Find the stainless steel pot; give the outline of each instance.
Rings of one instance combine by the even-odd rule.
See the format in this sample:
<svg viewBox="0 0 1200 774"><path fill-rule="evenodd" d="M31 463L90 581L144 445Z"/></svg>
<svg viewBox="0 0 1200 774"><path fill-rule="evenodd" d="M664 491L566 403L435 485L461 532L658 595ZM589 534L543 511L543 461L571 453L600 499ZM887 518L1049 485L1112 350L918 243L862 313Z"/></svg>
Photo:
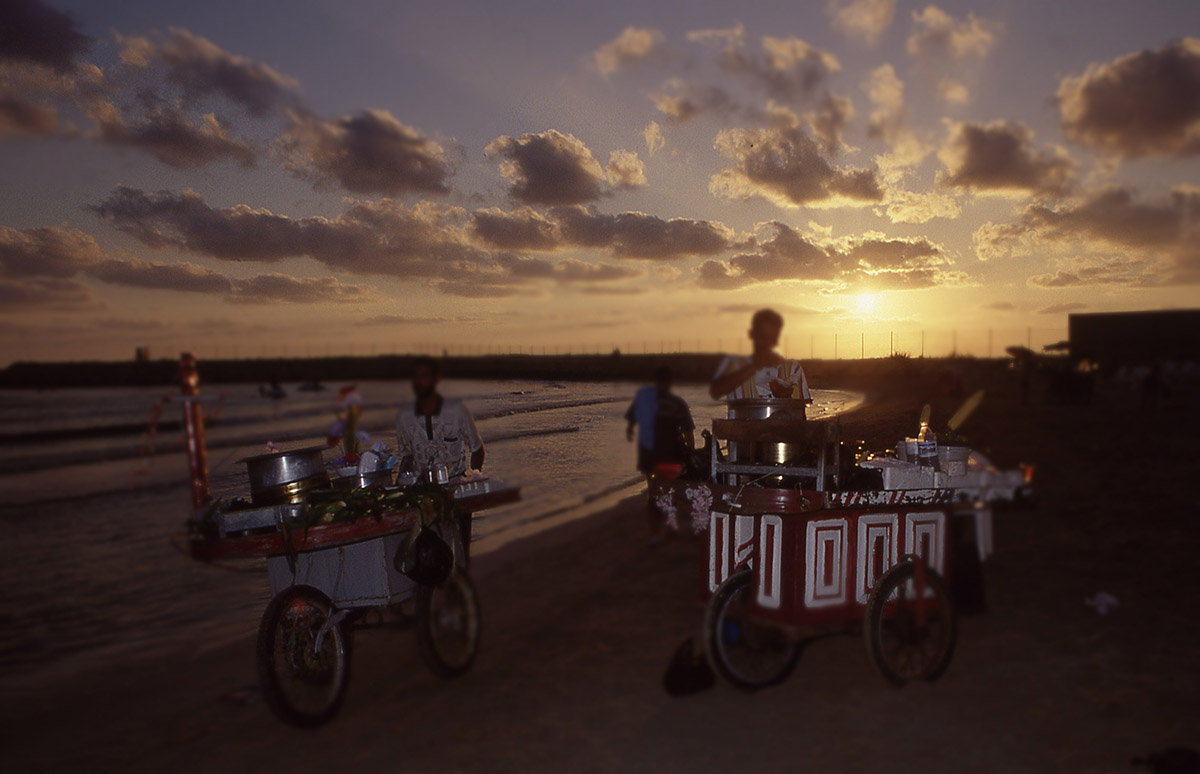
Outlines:
<svg viewBox="0 0 1200 774"><path fill-rule="evenodd" d="M748 398L728 401L728 418L742 420L802 420L806 418L805 408L806 402L800 399L782 398ZM732 441L728 442L728 454L731 461L782 464L805 451L802 445L782 442L765 442Z"/></svg>
<svg viewBox="0 0 1200 774"><path fill-rule="evenodd" d="M322 453L325 447L315 446L301 449L272 453L245 458L250 483L252 503L256 505L273 505L302 502L309 491L330 486L330 480L325 468Z"/></svg>

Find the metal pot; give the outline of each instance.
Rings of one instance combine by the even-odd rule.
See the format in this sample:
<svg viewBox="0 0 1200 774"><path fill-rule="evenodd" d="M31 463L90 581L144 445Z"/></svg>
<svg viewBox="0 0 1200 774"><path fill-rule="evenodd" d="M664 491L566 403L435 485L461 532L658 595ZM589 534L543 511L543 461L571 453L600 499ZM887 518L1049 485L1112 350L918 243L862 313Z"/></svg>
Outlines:
<svg viewBox="0 0 1200 774"><path fill-rule="evenodd" d="M330 481L321 455L325 447L317 446L255 456L241 460L246 463L250 483L252 503L256 505L274 505L303 502L307 493L312 490L329 487Z"/></svg>
<svg viewBox="0 0 1200 774"><path fill-rule="evenodd" d="M781 398L749 398L728 401L728 418L740 420L802 420L806 418L805 408L806 403L803 399ZM747 462L783 464L805 451L802 445L782 442L729 441L728 446L729 459L734 462Z"/></svg>

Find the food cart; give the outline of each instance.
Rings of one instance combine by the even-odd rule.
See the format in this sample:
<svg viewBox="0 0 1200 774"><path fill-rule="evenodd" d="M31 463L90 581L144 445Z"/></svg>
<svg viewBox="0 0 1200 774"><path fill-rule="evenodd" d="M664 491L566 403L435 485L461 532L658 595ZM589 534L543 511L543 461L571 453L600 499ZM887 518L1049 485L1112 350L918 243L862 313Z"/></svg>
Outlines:
<svg viewBox="0 0 1200 774"><path fill-rule="evenodd" d="M265 558L273 597L261 618L256 651L258 675L266 704L283 721L302 727L320 726L334 716L344 700L349 679L354 630L396 617L412 620L422 658L436 674L450 679L468 671L478 650L481 628L480 602L469 576L469 545L462 540L461 516L519 500L519 490L499 480L476 476L468 481L427 481L406 487L394 486L387 476L361 474L330 479L318 446L247 458L252 497L227 503L213 502L209 491L201 405L194 361L186 355L180 367L194 510L181 544L189 555L202 562ZM410 615L401 606L414 599L416 612Z"/></svg>
<svg viewBox="0 0 1200 774"><path fill-rule="evenodd" d="M948 586L961 530L974 533L973 551L990 550L990 520L976 519L977 512L988 510L987 499L1028 494L1028 477L1018 483L991 470L992 478L1011 487L989 487L987 476L973 467L959 482L930 469L928 480L897 462L886 476L879 465L861 464L843 454L838 420L807 421L797 400L730 401L730 419L714 419L708 442L710 457L704 476L652 479L651 499L675 524L708 535L701 552L700 593L706 604L703 627L707 656L719 674L741 689L754 690L783 681L796 665L805 641L831 633L861 631L871 660L884 678L899 686L913 679L936 680L952 659L957 633L957 612Z"/></svg>

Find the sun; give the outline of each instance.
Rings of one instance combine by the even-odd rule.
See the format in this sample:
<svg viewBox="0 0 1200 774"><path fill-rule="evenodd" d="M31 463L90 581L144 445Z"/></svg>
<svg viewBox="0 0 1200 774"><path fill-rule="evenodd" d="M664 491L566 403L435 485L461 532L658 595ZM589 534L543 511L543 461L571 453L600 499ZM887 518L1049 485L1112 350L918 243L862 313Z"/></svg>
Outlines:
<svg viewBox="0 0 1200 774"><path fill-rule="evenodd" d="M854 307L857 312L862 315L867 315L872 313L876 308L878 301L878 294L874 293L861 293L854 298Z"/></svg>

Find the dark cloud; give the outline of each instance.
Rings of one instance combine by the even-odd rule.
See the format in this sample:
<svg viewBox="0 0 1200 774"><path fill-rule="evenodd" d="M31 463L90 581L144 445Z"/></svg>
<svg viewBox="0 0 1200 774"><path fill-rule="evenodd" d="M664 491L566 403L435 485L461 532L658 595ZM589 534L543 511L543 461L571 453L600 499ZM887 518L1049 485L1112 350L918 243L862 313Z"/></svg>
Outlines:
<svg viewBox="0 0 1200 774"><path fill-rule="evenodd" d="M765 304L727 304L716 307L716 313L734 315L751 315L763 308ZM769 307L780 313L803 315L821 314L819 310L810 308L784 304L771 304Z"/></svg>
<svg viewBox="0 0 1200 774"><path fill-rule="evenodd" d="M65 279L74 275L80 270L107 259L104 252L90 235L76 229L57 227L47 227L19 230L8 227L0 227L0 276L12 278L37 277Z"/></svg>
<svg viewBox="0 0 1200 774"><path fill-rule="evenodd" d="M98 309L103 307L102 303L96 298L89 287L75 280L55 277L34 277L18 279L0 278L0 311L6 312L17 311L57 311L68 312Z"/></svg>
<svg viewBox="0 0 1200 774"><path fill-rule="evenodd" d="M234 281L233 293L227 299L233 302L251 304L285 302L289 303L360 302L369 299L371 292L366 287L344 284L332 277L298 278L282 274L273 273L260 275L247 279Z"/></svg>
<svg viewBox="0 0 1200 774"><path fill-rule="evenodd" d="M163 163L176 168L194 168L222 160L234 160L246 169L255 166L256 160L254 152L248 145L231 137L225 127L212 113L202 116L198 123L191 120L177 107L166 106L147 111L138 122L133 124L127 123L112 103L102 102L92 106L91 116L97 125L100 141L109 145L134 149L151 154Z"/></svg>
<svg viewBox="0 0 1200 774"><path fill-rule="evenodd" d="M241 105L253 115L263 115L283 106L292 105L297 102L294 90L297 86L295 80L282 75L267 65L225 51L211 42L186 30L173 28L167 41L160 49L159 56L167 66L167 81L179 87L190 101L213 95L220 95Z"/></svg>
<svg viewBox="0 0 1200 774"><path fill-rule="evenodd" d="M418 317L399 314L382 314L362 319L353 324L357 327L393 326L422 325L442 325L460 323L479 322L480 318L463 315L452 317Z"/></svg>
<svg viewBox="0 0 1200 774"><path fill-rule="evenodd" d="M0 93L0 139L11 136L26 135L45 137L53 135L58 126L58 113L56 108L50 105L40 104L21 95L9 93Z"/></svg>
<svg viewBox="0 0 1200 774"><path fill-rule="evenodd" d="M640 212L627 212L614 215L600 214L583 207L557 207L550 210L549 217L555 222L564 241L573 246L610 249L618 257L664 260L696 256L715 255L727 249L733 238L732 230L720 223L679 218L667 220Z"/></svg>
<svg viewBox="0 0 1200 774"><path fill-rule="evenodd" d="M482 284L465 281L446 281L438 283L435 287L438 291L443 294L475 299L490 298L504 298L514 296L521 292L518 288L506 285L496 285Z"/></svg>
<svg viewBox="0 0 1200 774"><path fill-rule="evenodd" d="M113 284L129 287L221 294L232 292L235 282L224 275L194 264L184 262L171 264L156 263L137 259L109 259L87 268L87 274L96 279Z"/></svg>
<svg viewBox="0 0 1200 774"><path fill-rule="evenodd" d="M868 169L844 169L835 167L823 154L817 142L799 125L756 129L727 129L716 135L715 146L720 153L734 161L734 166L713 176L709 187L714 195L743 200L759 196L782 206L861 205L882 201L885 193L875 172Z"/></svg>
<svg viewBox="0 0 1200 774"><path fill-rule="evenodd" d="M1188 156L1200 153L1200 38L1189 37L1169 43L1155 51L1147 50L1122 56L1109 63L1090 65L1082 76L1066 77L1059 86L1057 97L1064 134L1072 140L1120 158L1134 158L1153 155Z"/></svg>
<svg viewBox="0 0 1200 774"><path fill-rule="evenodd" d="M500 171L509 182L509 193L515 199L524 203L549 205L582 203L596 200L604 194L604 171L586 145L573 135L562 133L552 129L538 134L526 134L518 138L503 136L491 141L484 151L488 157L501 159Z"/></svg>
<svg viewBox="0 0 1200 774"><path fill-rule="evenodd" d="M1153 201L1139 201L1129 189L1111 188L1075 201L1053 206L1038 204L1027 207L1016 222L1005 224L986 224L975 233L981 259L1031 252L1034 242L1040 250L1068 251L1083 262L1065 267L1056 272L1031 278L1031 283L1043 287L1121 283L1139 285L1200 282L1200 225L1195 214L1200 211L1200 192L1190 188L1177 189L1169 198Z"/></svg>
<svg viewBox="0 0 1200 774"><path fill-rule="evenodd" d="M91 45L91 38L79 31L79 25L71 16L50 7L40 0L6 0L0 11L0 62L28 62L47 66L61 73L69 72L74 66L75 59L85 53Z"/></svg>
<svg viewBox="0 0 1200 774"><path fill-rule="evenodd" d="M425 201L408 208L395 201L357 202L336 218L314 217L294 219L244 205L219 209L208 206L198 194L162 192L153 194L122 186L92 210L152 248L179 247L197 254L225 260L275 261L292 257L310 257L327 265L358 273L414 277L440 277L463 266L491 262L488 254L470 244L463 223L467 218L466 211Z"/></svg>
<svg viewBox="0 0 1200 774"><path fill-rule="evenodd" d="M705 113L713 113L722 116L728 116L740 111L739 105L726 91L719 86L676 79L670 79L664 83L660 90L650 95L656 109L663 113L670 124L683 124Z"/></svg>
<svg viewBox="0 0 1200 774"><path fill-rule="evenodd" d="M521 250L550 251L557 249L561 246L556 224L538 212L528 207L522 207L507 213L497 208L478 210L473 214L471 229L476 239L489 246L509 250Z"/></svg>
<svg viewBox="0 0 1200 774"><path fill-rule="evenodd" d="M1077 302L1070 302L1068 303L1056 303L1037 310L1036 314L1049 315L1063 314L1081 311L1089 308L1089 304Z"/></svg>
<svg viewBox="0 0 1200 774"><path fill-rule="evenodd" d="M711 260L704 262L697 270L697 283L702 287L714 289L733 289L755 284L783 281L815 281L845 285L867 284L876 289L929 287L959 280L959 275L947 272L943 267L947 262L940 247L923 238L907 239L890 239L874 234L820 243L779 222L766 224L773 234L760 243L757 250L735 255L727 261Z"/></svg>
<svg viewBox="0 0 1200 774"><path fill-rule="evenodd" d="M961 123L952 125L946 143L938 153L947 170L939 179L945 185L979 191L1016 191L1044 194L1062 194L1068 189L1074 177L1076 165L1061 147L1040 152L1034 145L1032 131L1020 123L999 121L988 124Z"/></svg>
<svg viewBox="0 0 1200 774"><path fill-rule="evenodd" d="M631 267L608 264L600 264L590 263L575 259L568 259L558 262L553 268L553 276L561 282L571 283L578 282L606 282L632 278L640 276L641 272Z"/></svg>
<svg viewBox="0 0 1200 774"><path fill-rule="evenodd" d="M357 114L323 122L303 113L293 112L289 123L277 145L286 167L302 177L321 183L335 183L349 191L357 193L396 195L409 192L444 193L449 190L448 179L454 172L443 146L394 118L389 112L382 110L366 110Z"/></svg>
<svg viewBox="0 0 1200 774"><path fill-rule="evenodd" d="M1006 301L995 301L983 305L983 309L994 311L1012 311L1016 310L1016 306L1012 302Z"/></svg>

